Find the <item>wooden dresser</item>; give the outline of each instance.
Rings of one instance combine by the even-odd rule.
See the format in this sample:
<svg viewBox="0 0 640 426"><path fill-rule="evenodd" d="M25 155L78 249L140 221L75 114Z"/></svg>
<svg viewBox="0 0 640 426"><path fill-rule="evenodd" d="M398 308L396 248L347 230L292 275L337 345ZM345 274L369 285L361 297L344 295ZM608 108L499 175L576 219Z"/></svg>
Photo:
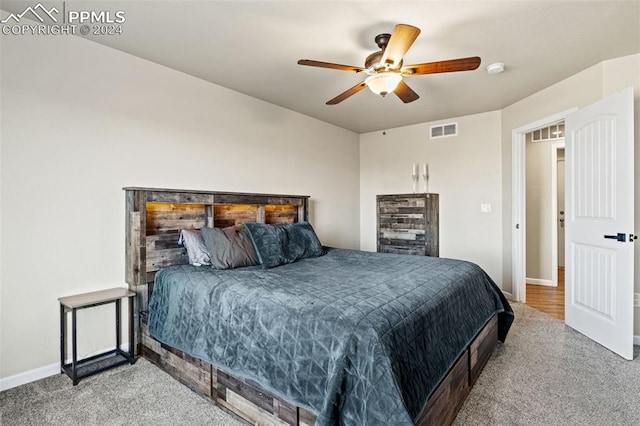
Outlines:
<svg viewBox="0 0 640 426"><path fill-rule="evenodd" d="M384 253L394 253L433 256L439 256L439 194L425 193L405 194L377 195L377 251Z"/></svg>

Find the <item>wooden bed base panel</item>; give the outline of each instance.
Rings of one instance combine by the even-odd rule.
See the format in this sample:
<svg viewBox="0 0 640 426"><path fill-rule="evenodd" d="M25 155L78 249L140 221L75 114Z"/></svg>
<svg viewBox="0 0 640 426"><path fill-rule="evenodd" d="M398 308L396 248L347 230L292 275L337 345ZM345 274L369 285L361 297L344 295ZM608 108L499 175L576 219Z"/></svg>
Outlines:
<svg viewBox="0 0 640 426"><path fill-rule="evenodd" d="M458 412L462 406L468 394L478 378L484 366L490 357L498 341L497 315L494 315L476 337L465 351L461 355L430 397L417 423L421 426L432 425L448 425L452 424Z"/></svg>
<svg viewBox="0 0 640 426"><path fill-rule="evenodd" d="M311 426L315 424L315 415L310 411L287 402L273 395L254 382L237 378L205 362L157 341L148 334L147 326L143 322L141 344L139 350L140 354L154 364L205 398L241 417L252 424L261 425L288 425Z"/></svg>
<svg viewBox="0 0 640 426"><path fill-rule="evenodd" d="M472 343L469 348L469 382L471 388L474 385L497 344L498 340L498 316L494 315Z"/></svg>
<svg viewBox="0 0 640 426"><path fill-rule="evenodd" d="M150 336L145 323L143 322L140 354L184 384L207 399L241 417L252 424L259 425L281 425L310 426L315 424L315 415L310 411L281 399L260 387L257 383L235 377L205 362L157 341ZM471 344L464 351L430 397L417 423L418 426L452 424L469 392L492 353L497 341L497 316L494 316L481 331Z"/></svg>

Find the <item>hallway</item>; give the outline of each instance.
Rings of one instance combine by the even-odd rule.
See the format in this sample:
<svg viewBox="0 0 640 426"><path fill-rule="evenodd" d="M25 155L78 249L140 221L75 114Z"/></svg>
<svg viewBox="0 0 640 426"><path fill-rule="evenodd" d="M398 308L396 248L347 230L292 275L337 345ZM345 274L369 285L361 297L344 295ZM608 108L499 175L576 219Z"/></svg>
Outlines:
<svg viewBox="0 0 640 426"><path fill-rule="evenodd" d="M565 285L565 273L564 268L558 268L558 287L542 286L540 285L526 284L526 304L532 307L548 314L560 320L564 320Z"/></svg>

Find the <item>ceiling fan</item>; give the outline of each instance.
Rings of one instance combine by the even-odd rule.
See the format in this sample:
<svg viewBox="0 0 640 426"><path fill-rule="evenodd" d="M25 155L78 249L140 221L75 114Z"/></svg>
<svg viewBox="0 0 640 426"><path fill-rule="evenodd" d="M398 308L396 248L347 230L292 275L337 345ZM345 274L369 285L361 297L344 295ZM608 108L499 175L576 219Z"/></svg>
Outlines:
<svg viewBox="0 0 640 426"><path fill-rule="evenodd" d="M404 24L397 24L394 29L392 34L384 33L375 37L375 42L381 50L373 53L366 58L364 67L351 66L305 59L298 60L298 64L346 71L363 72L369 76L365 80L325 103L334 106L368 86L376 94L384 96L393 91L405 104L416 100L420 97L403 81L403 77L439 73L474 70L479 67L481 60L478 56L403 66L403 57L416 39L420 32L419 28Z"/></svg>

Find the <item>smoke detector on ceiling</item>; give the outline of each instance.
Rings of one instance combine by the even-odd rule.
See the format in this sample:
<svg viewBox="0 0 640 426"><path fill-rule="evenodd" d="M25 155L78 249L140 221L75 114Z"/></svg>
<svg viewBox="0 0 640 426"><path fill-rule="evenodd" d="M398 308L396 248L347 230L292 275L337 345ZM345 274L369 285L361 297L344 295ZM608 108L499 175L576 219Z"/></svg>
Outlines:
<svg viewBox="0 0 640 426"><path fill-rule="evenodd" d="M504 63L494 63L487 66L486 69L489 74L494 74L501 73L504 71L505 67Z"/></svg>

